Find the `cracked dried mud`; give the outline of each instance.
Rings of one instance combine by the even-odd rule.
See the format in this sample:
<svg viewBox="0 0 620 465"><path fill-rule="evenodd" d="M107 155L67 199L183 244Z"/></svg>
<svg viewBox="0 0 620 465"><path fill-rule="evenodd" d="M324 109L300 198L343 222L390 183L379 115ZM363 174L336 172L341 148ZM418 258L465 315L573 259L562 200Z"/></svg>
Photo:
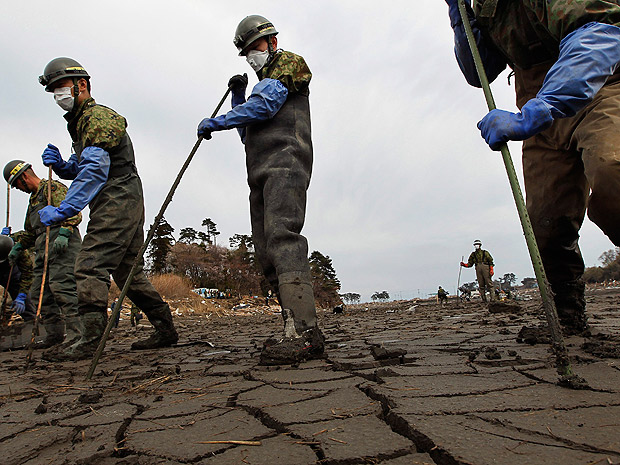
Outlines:
<svg viewBox="0 0 620 465"><path fill-rule="evenodd" d="M620 313L620 289L588 291L588 313L595 338L572 337L565 339L575 372L587 379L590 389L581 391L559 387L549 344L516 342L522 327L538 327L543 321L538 299L519 303L518 307L491 314L480 302L450 302L442 307L426 301L360 305L341 314L319 311L320 322L326 337L327 358L293 366L267 367L257 365L263 342L281 327L279 314L261 308L238 315L193 315L175 317L181 339L178 347L142 352L130 351L131 343L151 330L144 320L136 332L125 319L113 334L91 381L84 381L91 360L71 363L46 363L35 350L33 364L24 371L26 351L0 352L0 452L3 465L76 464L133 465L224 464L448 464L620 464Z"/></svg>

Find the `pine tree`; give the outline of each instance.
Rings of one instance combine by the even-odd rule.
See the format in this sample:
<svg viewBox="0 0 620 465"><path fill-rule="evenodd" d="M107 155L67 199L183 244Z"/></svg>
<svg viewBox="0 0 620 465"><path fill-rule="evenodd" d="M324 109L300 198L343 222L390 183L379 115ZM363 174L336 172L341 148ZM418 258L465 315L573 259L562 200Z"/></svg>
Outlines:
<svg viewBox="0 0 620 465"><path fill-rule="evenodd" d="M193 243L197 240L198 236L198 231L194 230L196 229L189 227L187 227L180 230L179 242L183 242L189 244Z"/></svg>
<svg viewBox="0 0 620 465"><path fill-rule="evenodd" d="M318 251L313 251L309 259L313 283L313 287L315 299L325 306L331 307L337 304L340 300L338 293L340 289L341 285L338 279L332 263L332 259L328 256L322 254Z"/></svg>
<svg viewBox="0 0 620 465"><path fill-rule="evenodd" d="M151 271L160 274L167 271L167 257L175 241L172 235L174 228L162 217L158 226L156 227L153 238L149 244L148 251L151 262Z"/></svg>
<svg viewBox="0 0 620 465"><path fill-rule="evenodd" d="M217 245L216 238L220 233L217 229L216 224L209 218L205 218L202 222L202 226L206 226L206 235L208 239L208 243L211 244Z"/></svg>

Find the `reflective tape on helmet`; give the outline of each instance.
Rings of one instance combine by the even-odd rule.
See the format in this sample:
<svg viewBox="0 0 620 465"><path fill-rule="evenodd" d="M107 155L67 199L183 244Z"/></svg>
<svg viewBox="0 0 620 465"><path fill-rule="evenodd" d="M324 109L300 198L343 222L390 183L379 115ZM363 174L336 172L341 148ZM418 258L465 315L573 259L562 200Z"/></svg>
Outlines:
<svg viewBox="0 0 620 465"><path fill-rule="evenodd" d="M13 181L16 174L19 173L26 164L27 163L19 163L11 170L9 179L9 183L11 183Z"/></svg>

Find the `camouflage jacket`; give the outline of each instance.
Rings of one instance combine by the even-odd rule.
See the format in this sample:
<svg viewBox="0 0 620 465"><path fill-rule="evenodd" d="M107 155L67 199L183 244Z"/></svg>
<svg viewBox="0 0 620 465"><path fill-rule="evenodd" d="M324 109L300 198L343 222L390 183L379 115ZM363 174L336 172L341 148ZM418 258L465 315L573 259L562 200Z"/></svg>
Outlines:
<svg viewBox="0 0 620 465"><path fill-rule="evenodd" d="M75 153L80 154L82 149L86 147L93 146L99 147L109 152L120 145L122 139L126 133L127 122L124 118L113 110L102 105L98 105L93 98L89 98L82 103L76 112L69 113L64 116L68 122L68 129L74 143L74 146L78 145L82 148Z"/></svg>
<svg viewBox="0 0 620 465"><path fill-rule="evenodd" d="M9 284L9 288L12 292L16 283L19 294L20 293L28 294L33 281L33 259L29 249L23 249L19 255L16 266L12 268L12 273L11 267L8 261L0 262L0 282L4 287L7 283L9 274L11 272L11 282ZM10 236L15 239L16 235L14 234ZM14 280L20 280L18 282Z"/></svg>
<svg viewBox="0 0 620 465"><path fill-rule="evenodd" d="M490 266L494 266L493 258L489 252L483 249L479 249L471 253L468 260L468 266L471 267L472 265L485 264Z"/></svg>
<svg viewBox="0 0 620 465"><path fill-rule="evenodd" d="M278 80L284 84L290 93L298 93L308 95L308 88L312 75L303 57L287 51L278 50L271 62L257 73L259 80L267 78Z"/></svg>
<svg viewBox="0 0 620 465"><path fill-rule="evenodd" d="M108 174L108 180L129 173L137 173L132 142L126 130L127 124L126 119L108 107L96 103L94 99L90 98L83 102L75 113L69 113L64 116L68 121L68 129L73 141L73 149L79 160L83 149L90 146L102 148L110 155L110 166Z"/></svg>
<svg viewBox="0 0 620 465"><path fill-rule="evenodd" d="M40 223L38 216L38 211L48 205L47 198L47 180L42 179L36 192L32 193L30 197L24 225L24 230L15 234L15 239L22 244L23 248L26 249L33 247L38 236L45 231L45 227ZM67 187L59 181L51 180L51 205L58 207L67 194ZM60 226L71 231L81 222L82 216L80 212L78 214L63 221Z"/></svg>
<svg viewBox="0 0 620 465"><path fill-rule="evenodd" d="M559 55L559 45L561 40L569 34L587 23L596 22L620 26L620 3L616 0L474 0L474 8L477 22L483 32L493 43L504 56L511 67L528 69L539 64L556 61Z"/></svg>

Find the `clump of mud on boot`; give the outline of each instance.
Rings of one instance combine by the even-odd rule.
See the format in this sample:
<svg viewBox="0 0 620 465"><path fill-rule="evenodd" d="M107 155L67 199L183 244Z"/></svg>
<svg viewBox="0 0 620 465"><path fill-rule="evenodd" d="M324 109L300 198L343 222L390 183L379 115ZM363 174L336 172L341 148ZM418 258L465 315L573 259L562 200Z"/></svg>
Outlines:
<svg viewBox="0 0 620 465"><path fill-rule="evenodd" d="M264 344L260 357L260 365L278 365L297 364L308 360L324 358L324 343L325 339L318 327L304 331L300 336L292 335L288 335L284 337L279 341L273 338L268 339Z"/></svg>

